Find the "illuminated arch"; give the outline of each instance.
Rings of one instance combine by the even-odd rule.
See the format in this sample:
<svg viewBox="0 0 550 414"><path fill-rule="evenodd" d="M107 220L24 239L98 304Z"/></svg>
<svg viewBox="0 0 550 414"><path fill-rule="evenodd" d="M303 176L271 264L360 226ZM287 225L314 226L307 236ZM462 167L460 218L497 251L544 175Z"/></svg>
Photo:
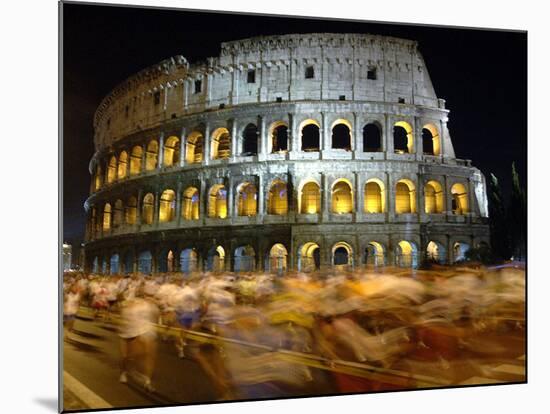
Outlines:
<svg viewBox="0 0 550 414"><path fill-rule="evenodd" d="M337 266L340 265L353 265L353 251L352 246L345 242L337 242L332 248L332 264Z"/></svg>
<svg viewBox="0 0 550 414"><path fill-rule="evenodd" d="M452 210L453 214L462 215L469 213L469 200L467 191L465 186L461 183L456 183L451 187L452 201Z"/></svg>
<svg viewBox="0 0 550 414"><path fill-rule="evenodd" d="M307 242L301 246L298 251L298 269L303 272L310 272L316 270L320 268L320 248L318 244L314 242Z"/></svg>
<svg viewBox="0 0 550 414"><path fill-rule="evenodd" d="M437 156L441 154L441 148L440 137L439 132L436 126L432 124L427 124L423 126L422 132L423 150L423 154L433 155Z"/></svg>
<svg viewBox="0 0 550 414"><path fill-rule="evenodd" d="M237 208L238 216L255 216L257 212L257 190L255 185L248 182L240 184L237 190L238 197L237 204Z"/></svg>
<svg viewBox="0 0 550 414"><path fill-rule="evenodd" d="M199 220L199 203L200 202L199 195L199 190L195 187L189 187L183 192L183 196L182 217L186 220Z"/></svg>
<svg viewBox="0 0 550 414"><path fill-rule="evenodd" d="M371 178L365 183L364 192L364 213L384 213L386 210L386 202L385 187L383 182L379 179L375 178Z"/></svg>
<svg viewBox="0 0 550 414"><path fill-rule="evenodd" d="M175 216L175 212L176 196L175 191L170 189L166 189L161 195L160 199L159 212L159 222L169 222L174 220Z"/></svg>
<svg viewBox="0 0 550 414"><path fill-rule="evenodd" d="M142 165L143 149L141 146L134 146L132 149L130 159L130 175L136 175L140 173L142 169Z"/></svg>
<svg viewBox="0 0 550 414"><path fill-rule="evenodd" d="M103 214L103 225L102 227L103 231L108 231L111 229L111 225L112 215L111 217L112 211L110 203L106 203L104 207Z"/></svg>
<svg viewBox="0 0 550 414"><path fill-rule="evenodd" d="M225 270L225 255L226 257L225 249L220 245L217 246L211 248L208 253L206 265L206 271L212 271L217 272Z"/></svg>
<svg viewBox="0 0 550 414"><path fill-rule="evenodd" d="M180 147L180 139L176 136L169 136L165 141L164 145L164 149L163 166L168 167L178 165L179 161Z"/></svg>
<svg viewBox="0 0 550 414"><path fill-rule="evenodd" d="M301 138L301 151L311 152L320 151L320 124L316 120L310 119L302 121L299 127Z"/></svg>
<svg viewBox="0 0 550 414"><path fill-rule="evenodd" d="M181 251L180 256L180 268L183 273L190 273L194 272L198 270L198 255L195 249L188 248Z"/></svg>
<svg viewBox="0 0 550 414"><path fill-rule="evenodd" d="M119 180L125 178L127 174L128 170L128 154L126 151L122 151L119 156L118 165L118 169L117 173L118 177Z"/></svg>
<svg viewBox="0 0 550 414"><path fill-rule="evenodd" d="M338 119L332 123L331 128L332 133L331 142L331 147L334 149L343 149L349 151L351 150L352 136L352 127L350 122L345 119Z"/></svg>
<svg viewBox="0 0 550 414"><path fill-rule="evenodd" d="M333 184L332 189L332 212L336 214L347 214L353 212L353 193L351 184L348 180L344 179L339 179Z"/></svg>
<svg viewBox="0 0 550 414"><path fill-rule="evenodd" d="M385 253L383 245L381 243L374 241L370 241L365 250L364 264L371 265L377 267L384 266L385 262Z"/></svg>
<svg viewBox="0 0 550 414"><path fill-rule="evenodd" d="M252 246L248 245L236 247L234 254L234 272L251 272L255 270L255 263L256 257L255 251Z"/></svg>
<svg viewBox="0 0 550 414"><path fill-rule="evenodd" d="M148 143L146 151L145 167L146 171L150 171L156 169L157 167L158 160L159 146L157 141L153 139Z"/></svg>
<svg viewBox="0 0 550 414"><path fill-rule="evenodd" d="M139 273L147 275L152 273L152 256L151 251L147 250L141 252L138 257L138 271Z"/></svg>
<svg viewBox="0 0 550 414"><path fill-rule="evenodd" d="M268 195L267 210L268 214L279 215L286 215L288 212L288 197L287 184L283 181L279 180L275 180L272 184L269 191Z"/></svg>
<svg viewBox="0 0 550 414"><path fill-rule="evenodd" d="M113 227L116 228L122 225L123 224L124 208L122 200L119 199L115 202L114 207L112 221Z"/></svg>
<svg viewBox="0 0 550 414"><path fill-rule="evenodd" d="M466 258L466 252L470 249L470 245L468 243L462 242L455 242L453 245L453 260L455 263L460 261L464 261Z"/></svg>
<svg viewBox="0 0 550 414"><path fill-rule="evenodd" d="M281 121L276 121L270 125L269 131L269 135L271 138L271 153L284 152L288 151L288 126L285 122Z"/></svg>
<svg viewBox="0 0 550 414"><path fill-rule="evenodd" d="M225 128L217 128L212 134L211 151L211 155L212 159L228 159L231 155L231 137L229 131Z"/></svg>
<svg viewBox="0 0 550 414"><path fill-rule="evenodd" d="M425 213L430 214L439 214L443 213L444 209L444 195L443 188L439 182L434 180L429 180L426 184L424 188L425 209Z"/></svg>
<svg viewBox="0 0 550 414"><path fill-rule="evenodd" d="M198 131L193 131L188 135L186 143L186 162L190 164L196 163L200 163L203 161L203 157L204 137L202 133Z"/></svg>
<svg viewBox="0 0 550 414"><path fill-rule="evenodd" d="M302 187L301 191L300 204L300 214L316 214L320 213L321 205L320 186L314 181L306 182Z"/></svg>
<svg viewBox="0 0 550 414"><path fill-rule="evenodd" d="M143 197L142 208L142 223L149 225L153 223L154 215L154 203L155 199L153 193L148 193Z"/></svg>
<svg viewBox="0 0 550 414"><path fill-rule="evenodd" d="M446 262L446 250L443 244L432 240L427 244L426 251L426 256L428 261L431 261L436 263L443 264Z"/></svg>
<svg viewBox="0 0 550 414"><path fill-rule="evenodd" d="M116 180L117 172L117 161L116 156L112 155L110 158L107 169L107 182L108 184L112 183Z"/></svg>
<svg viewBox="0 0 550 414"><path fill-rule="evenodd" d="M410 268L408 267L417 268L418 266L418 259L417 248L415 243L405 240L401 240L396 247L396 266L401 267Z"/></svg>
<svg viewBox="0 0 550 414"><path fill-rule="evenodd" d="M222 218L222 219L227 217L227 192L224 185L220 184L214 186L209 190L208 207L208 217L215 218Z"/></svg>
<svg viewBox="0 0 550 414"><path fill-rule="evenodd" d="M396 187L395 204L395 208L396 214L416 213L416 193L414 184L411 180L403 179L397 182Z"/></svg>
<svg viewBox="0 0 550 414"><path fill-rule="evenodd" d="M269 252L269 266L268 270L274 272L280 273L286 271L288 266L287 262L288 252L285 246L280 243L275 243L271 248Z"/></svg>
<svg viewBox="0 0 550 414"><path fill-rule="evenodd" d="M126 224L132 225L136 224L137 218L137 200L135 196L131 196L128 200L125 207L125 220Z"/></svg>
<svg viewBox="0 0 550 414"><path fill-rule="evenodd" d="M399 121L394 124L394 151L397 153L412 153L414 149L414 145L413 130L410 124L404 121Z"/></svg>

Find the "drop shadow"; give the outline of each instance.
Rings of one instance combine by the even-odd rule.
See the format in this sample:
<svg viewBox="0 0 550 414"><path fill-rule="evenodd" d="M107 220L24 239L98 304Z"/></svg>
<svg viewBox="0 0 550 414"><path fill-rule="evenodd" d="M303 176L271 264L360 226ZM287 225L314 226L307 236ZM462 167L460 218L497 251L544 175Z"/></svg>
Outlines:
<svg viewBox="0 0 550 414"><path fill-rule="evenodd" d="M46 408L51 411L56 412L58 412L59 407L58 406L58 399L56 398L44 398L40 397L38 398L34 398L34 402Z"/></svg>

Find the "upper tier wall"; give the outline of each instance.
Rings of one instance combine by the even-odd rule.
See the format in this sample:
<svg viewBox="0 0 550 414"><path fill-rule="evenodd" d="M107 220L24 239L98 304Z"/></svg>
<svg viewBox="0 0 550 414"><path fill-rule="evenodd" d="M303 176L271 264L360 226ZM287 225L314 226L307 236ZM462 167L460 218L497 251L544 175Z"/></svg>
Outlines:
<svg viewBox="0 0 550 414"><path fill-rule="evenodd" d="M443 101L437 99L424 61L418 50L416 42L396 38L359 34L307 34L262 37L222 43L220 56L208 59L206 63L190 65L183 56L176 56L139 72L122 83L103 99L94 117L95 141L96 149L101 149L132 133L157 126L165 120L195 113L243 104L278 101L327 100L346 100L403 103L434 108L444 108ZM312 78L306 78L307 67L313 68Z"/></svg>

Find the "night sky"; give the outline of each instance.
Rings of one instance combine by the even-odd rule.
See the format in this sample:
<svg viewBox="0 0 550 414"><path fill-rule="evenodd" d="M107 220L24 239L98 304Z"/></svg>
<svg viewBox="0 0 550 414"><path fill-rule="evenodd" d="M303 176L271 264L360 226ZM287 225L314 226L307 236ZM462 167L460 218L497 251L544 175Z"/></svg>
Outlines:
<svg viewBox="0 0 550 414"><path fill-rule="evenodd" d="M75 245L83 240L85 225L84 201L89 196L90 180L88 165L93 153L93 115L102 98L121 81L140 70L175 55L183 55L192 63L219 54L221 42L261 35L321 32L371 33L417 40L438 97L444 99L450 112L448 124L457 158L470 159L488 177L490 172L499 177L506 198L511 189L511 163L515 162L522 181L526 183L527 141L527 33L383 24L226 14L88 5L63 4L63 93L64 99L63 122L63 212L64 240Z"/></svg>

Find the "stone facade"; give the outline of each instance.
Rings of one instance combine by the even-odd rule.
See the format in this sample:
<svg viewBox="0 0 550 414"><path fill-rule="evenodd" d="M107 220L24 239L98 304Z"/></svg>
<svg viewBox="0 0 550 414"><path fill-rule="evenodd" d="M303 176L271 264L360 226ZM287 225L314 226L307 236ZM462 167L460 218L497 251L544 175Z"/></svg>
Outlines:
<svg viewBox="0 0 550 414"><path fill-rule="evenodd" d="M222 43L220 56L199 64L190 64L180 55L137 73L114 89L101 103L94 118L96 151L90 163L91 194L87 201L86 269L109 272L192 270L224 268L230 270L270 269L280 271L290 268L305 270L337 264L359 266L363 264L417 266L426 258L449 263L462 258L466 248L488 242L487 205L484 176L469 161L456 159L447 125L449 112L443 100L437 98L416 42L388 37L352 34L312 34L263 37Z"/></svg>

